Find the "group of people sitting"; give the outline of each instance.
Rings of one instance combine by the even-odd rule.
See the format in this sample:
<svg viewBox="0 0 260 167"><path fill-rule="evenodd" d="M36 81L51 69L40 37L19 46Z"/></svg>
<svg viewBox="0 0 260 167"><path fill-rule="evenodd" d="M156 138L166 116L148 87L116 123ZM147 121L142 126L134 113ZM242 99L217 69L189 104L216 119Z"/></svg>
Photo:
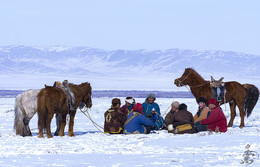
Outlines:
<svg viewBox="0 0 260 167"><path fill-rule="evenodd" d="M121 100L117 98L113 98L111 108L105 112L104 117L105 115L104 131L105 133L116 134L149 134L153 130L158 130L167 129L169 133L181 134L188 133L196 133L202 131L227 132L227 121L225 116L216 99L211 99L207 102L205 98L201 97L198 100L199 107L197 112L194 117L187 109L187 105L183 103L179 105L179 102L175 101L171 104L171 111L165 116L165 121L161 115L159 105L155 102L156 98L154 94L149 94L146 99L144 103L136 103L134 98L128 96L125 100L125 105L121 106ZM206 105L208 102L208 106Z"/></svg>

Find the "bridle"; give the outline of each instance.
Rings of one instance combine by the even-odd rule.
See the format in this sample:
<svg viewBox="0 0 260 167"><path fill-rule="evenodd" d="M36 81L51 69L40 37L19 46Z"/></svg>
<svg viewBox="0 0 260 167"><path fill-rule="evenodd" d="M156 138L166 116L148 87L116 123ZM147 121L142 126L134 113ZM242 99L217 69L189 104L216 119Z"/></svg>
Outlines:
<svg viewBox="0 0 260 167"><path fill-rule="evenodd" d="M181 80L178 78L176 79L179 81L179 85L180 84L186 87L187 86L182 83L188 78L188 77L192 72L191 70L188 75L187 74L185 78ZM207 84L209 84L209 82L205 82L207 83L199 84L201 85L191 86L189 85L190 88L194 88L203 86Z"/></svg>

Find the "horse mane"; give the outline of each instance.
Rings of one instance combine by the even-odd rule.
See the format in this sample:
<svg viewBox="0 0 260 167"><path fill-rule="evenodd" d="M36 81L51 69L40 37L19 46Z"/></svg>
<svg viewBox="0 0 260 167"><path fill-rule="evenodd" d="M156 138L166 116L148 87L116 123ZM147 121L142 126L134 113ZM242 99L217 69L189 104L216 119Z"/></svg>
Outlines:
<svg viewBox="0 0 260 167"><path fill-rule="evenodd" d="M195 78L193 79L197 78L195 79L200 82L202 81L207 82L194 68L193 68L188 68L184 69L191 72L190 73L194 74Z"/></svg>
<svg viewBox="0 0 260 167"><path fill-rule="evenodd" d="M89 82L85 82L83 83L79 84L81 85L72 84L74 83L69 83L69 87L73 89L71 90L73 90L75 94L79 94L87 92L91 92L92 89Z"/></svg>

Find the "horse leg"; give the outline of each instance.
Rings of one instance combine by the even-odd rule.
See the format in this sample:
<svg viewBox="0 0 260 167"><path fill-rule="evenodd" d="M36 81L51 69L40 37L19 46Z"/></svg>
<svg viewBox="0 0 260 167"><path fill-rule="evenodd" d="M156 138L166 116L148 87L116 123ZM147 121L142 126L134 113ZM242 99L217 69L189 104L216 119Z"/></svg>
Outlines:
<svg viewBox="0 0 260 167"><path fill-rule="evenodd" d="M234 102L230 102L229 105L230 105L231 115L230 120L228 124L228 127L232 127L233 125L234 118L236 117L236 103Z"/></svg>
<svg viewBox="0 0 260 167"><path fill-rule="evenodd" d="M24 126L25 124L23 132L23 137L26 136L32 136L32 134L29 127L29 122L31 118L27 117L26 116L23 120Z"/></svg>
<svg viewBox="0 0 260 167"><path fill-rule="evenodd" d="M48 138L52 138L53 137L51 133L51 126L50 128L51 124L51 121L53 117L54 113L53 115L54 112L48 112L48 114L46 124L46 130L47 136Z"/></svg>
<svg viewBox="0 0 260 167"><path fill-rule="evenodd" d="M60 135L59 134L59 132L61 128L61 122L62 118L61 114L56 114L56 130L54 134L56 136Z"/></svg>
<svg viewBox="0 0 260 167"><path fill-rule="evenodd" d="M244 112L243 105L238 105L238 106L240 113L241 122L239 127L242 128L245 126L244 123L244 119L245 113Z"/></svg>
<svg viewBox="0 0 260 167"><path fill-rule="evenodd" d="M68 114L65 114L61 115L61 124L59 134L59 136L64 136L64 131L66 124L66 115Z"/></svg>
<svg viewBox="0 0 260 167"><path fill-rule="evenodd" d="M76 112L77 111L71 111L70 115L70 119L69 126L68 136L73 137L71 136L75 136L74 131L73 133L74 120Z"/></svg>

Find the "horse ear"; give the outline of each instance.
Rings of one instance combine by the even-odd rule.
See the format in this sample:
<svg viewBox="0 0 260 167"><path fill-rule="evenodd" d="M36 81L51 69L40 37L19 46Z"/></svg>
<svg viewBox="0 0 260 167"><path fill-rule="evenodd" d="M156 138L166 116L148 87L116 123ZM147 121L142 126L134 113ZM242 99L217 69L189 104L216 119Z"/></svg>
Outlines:
<svg viewBox="0 0 260 167"><path fill-rule="evenodd" d="M224 77L221 77L219 81L222 82L223 82Z"/></svg>
<svg viewBox="0 0 260 167"><path fill-rule="evenodd" d="M213 77L211 75L211 82L214 82L215 81Z"/></svg>

